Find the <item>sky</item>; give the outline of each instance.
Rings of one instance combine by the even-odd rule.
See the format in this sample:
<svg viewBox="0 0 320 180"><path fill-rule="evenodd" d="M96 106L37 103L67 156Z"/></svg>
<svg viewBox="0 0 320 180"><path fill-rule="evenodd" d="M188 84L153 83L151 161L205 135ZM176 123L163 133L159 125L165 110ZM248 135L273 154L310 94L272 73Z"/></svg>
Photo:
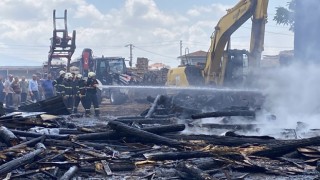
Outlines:
<svg viewBox="0 0 320 180"><path fill-rule="evenodd" d="M137 57L144 57L149 59L151 63L163 63L173 67L179 64L177 57L180 56L180 39L183 47L182 54L195 52L199 50L208 51L210 44L210 38L219 19L226 14L226 10L234 6L240 0L0 0L0 66L16 65L21 66L41 66L43 62L47 61L48 53L53 30L52 13L55 8L57 16L62 16L66 8L68 12L68 27L69 35L76 29L76 50L72 59L78 58L84 48L91 48L95 56L117 56L129 59L129 47L125 46L133 43L133 63L135 64ZM289 31L289 26L277 25L273 18L277 6L285 6L289 0L269 0L268 13L268 22L266 26L264 55L276 55L282 50L293 50L293 33ZM233 49L249 49L251 21L250 19L232 35L231 43Z"/></svg>

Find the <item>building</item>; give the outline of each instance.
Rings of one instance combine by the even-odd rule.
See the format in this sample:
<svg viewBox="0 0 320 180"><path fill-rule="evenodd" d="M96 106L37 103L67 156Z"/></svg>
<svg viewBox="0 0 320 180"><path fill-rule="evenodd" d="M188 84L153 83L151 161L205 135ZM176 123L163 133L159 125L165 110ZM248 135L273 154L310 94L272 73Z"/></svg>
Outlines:
<svg viewBox="0 0 320 180"><path fill-rule="evenodd" d="M29 79L33 77L32 76L33 74L42 73L43 69L42 70L42 66L0 66L0 76L7 78L9 74L11 74L19 77L24 76Z"/></svg>
<svg viewBox="0 0 320 180"><path fill-rule="evenodd" d="M207 53L207 52L199 50L200 51L198 51L184 55L178 57L178 58L180 61L180 65L204 65L206 63Z"/></svg>
<svg viewBox="0 0 320 180"><path fill-rule="evenodd" d="M159 70L163 68L171 69L169 68L171 67L162 63L155 63L150 65L149 66L149 70Z"/></svg>

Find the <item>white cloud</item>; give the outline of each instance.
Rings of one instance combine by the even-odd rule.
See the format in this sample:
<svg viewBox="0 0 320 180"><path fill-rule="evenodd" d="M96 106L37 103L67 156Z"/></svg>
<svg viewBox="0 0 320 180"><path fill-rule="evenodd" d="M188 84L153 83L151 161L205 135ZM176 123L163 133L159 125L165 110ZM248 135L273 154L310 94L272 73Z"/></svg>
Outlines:
<svg viewBox="0 0 320 180"><path fill-rule="evenodd" d="M68 28L70 35L73 29L77 31L77 37L76 41L77 47L74 57L78 57L83 48L92 48L96 55L115 56L129 57L129 49L124 46L130 42L138 47L133 50L134 58L139 57L147 57L153 60L157 60L165 62L170 62L169 66L176 66L179 62L174 58L180 55L179 40L183 40L183 48L188 47L190 52L200 50L206 51L209 47L210 43L210 37L218 20L225 14L229 6L214 3L207 6L194 6L185 11L177 11L173 12L165 9L160 9L154 0L127 0L118 8L114 7L108 11L102 12L101 8L87 0L1 0L0 3L0 38L0 55L4 54L24 59L41 63L47 59L53 27L52 22L52 13L53 9L57 10L57 16L62 16L64 9L68 9Z"/></svg>
<svg viewBox="0 0 320 180"><path fill-rule="evenodd" d="M80 18L78 19L85 18L86 18L94 20L103 20L104 15L97 9L96 8L94 5L90 4L84 4L79 6L78 6L74 16L74 18Z"/></svg>
<svg viewBox="0 0 320 180"><path fill-rule="evenodd" d="M199 16L204 15L202 14L213 13L213 11L216 15L225 14L227 9L231 7L230 6L226 6L221 4L212 4L208 6L196 6L193 8L187 11L187 14L190 16L198 17Z"/></svg>

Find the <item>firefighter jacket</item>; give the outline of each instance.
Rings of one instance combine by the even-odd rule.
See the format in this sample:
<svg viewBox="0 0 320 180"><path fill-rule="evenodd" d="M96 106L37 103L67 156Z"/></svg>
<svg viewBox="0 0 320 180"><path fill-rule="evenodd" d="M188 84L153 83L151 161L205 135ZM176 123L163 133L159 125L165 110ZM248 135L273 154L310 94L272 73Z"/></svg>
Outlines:
<svg viewBox="0 0 320 180"><path fill-rule="evenodd" d="M52 82L52 83L56 90L57 95L64 94L63 90L64 91L63 83L64 79L62 76L58 76L60 77L58 78Z"/></svg>
<svg viewBox="0 0 320 180"><path fill-rule="evenodd" d="M79 94L83 96L84 95L86 95L86 81L82 79L78 81L79 93Z"/></svg>
<svg viewBox="0 0 320 180"><path fill-rule="evenodd" d="M68 97L73 97L71 96L75 95L73 85L73 81L71 80L64 80L62 84L63 84L64 93L63 96Z"/></svg>
<svg viewBox="0 0 320 180"><path fill-rule="evenodd" d="M77 96L80 94L79 89L79 80L76 79L72 81L72 86L74 95L78 95Z"/></svg>
<svg viewBox="0 0 320 180"><path fill-rule="evenodd" d="M86 85L87 93L94 94L98 93L97 92L97 87L94 86L99 84L97 80L92 78L88 78Z"/></svg>

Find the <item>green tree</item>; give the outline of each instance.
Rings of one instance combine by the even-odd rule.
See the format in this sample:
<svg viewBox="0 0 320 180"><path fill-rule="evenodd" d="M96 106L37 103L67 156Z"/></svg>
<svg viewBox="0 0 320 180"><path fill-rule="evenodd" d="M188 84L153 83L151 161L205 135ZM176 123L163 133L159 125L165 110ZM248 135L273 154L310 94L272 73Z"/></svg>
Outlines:
<svg viewBox="0 0 320 180"><path fill-rule="evenodd" d="M289 30L292 31L294 31L294 24L295 20L294 18L295 10L296 0L291 0L291 1L287 3L288 8L284 7L276 7L276 13L273 19L275 21L279 24L289 26Z"/></svg>

